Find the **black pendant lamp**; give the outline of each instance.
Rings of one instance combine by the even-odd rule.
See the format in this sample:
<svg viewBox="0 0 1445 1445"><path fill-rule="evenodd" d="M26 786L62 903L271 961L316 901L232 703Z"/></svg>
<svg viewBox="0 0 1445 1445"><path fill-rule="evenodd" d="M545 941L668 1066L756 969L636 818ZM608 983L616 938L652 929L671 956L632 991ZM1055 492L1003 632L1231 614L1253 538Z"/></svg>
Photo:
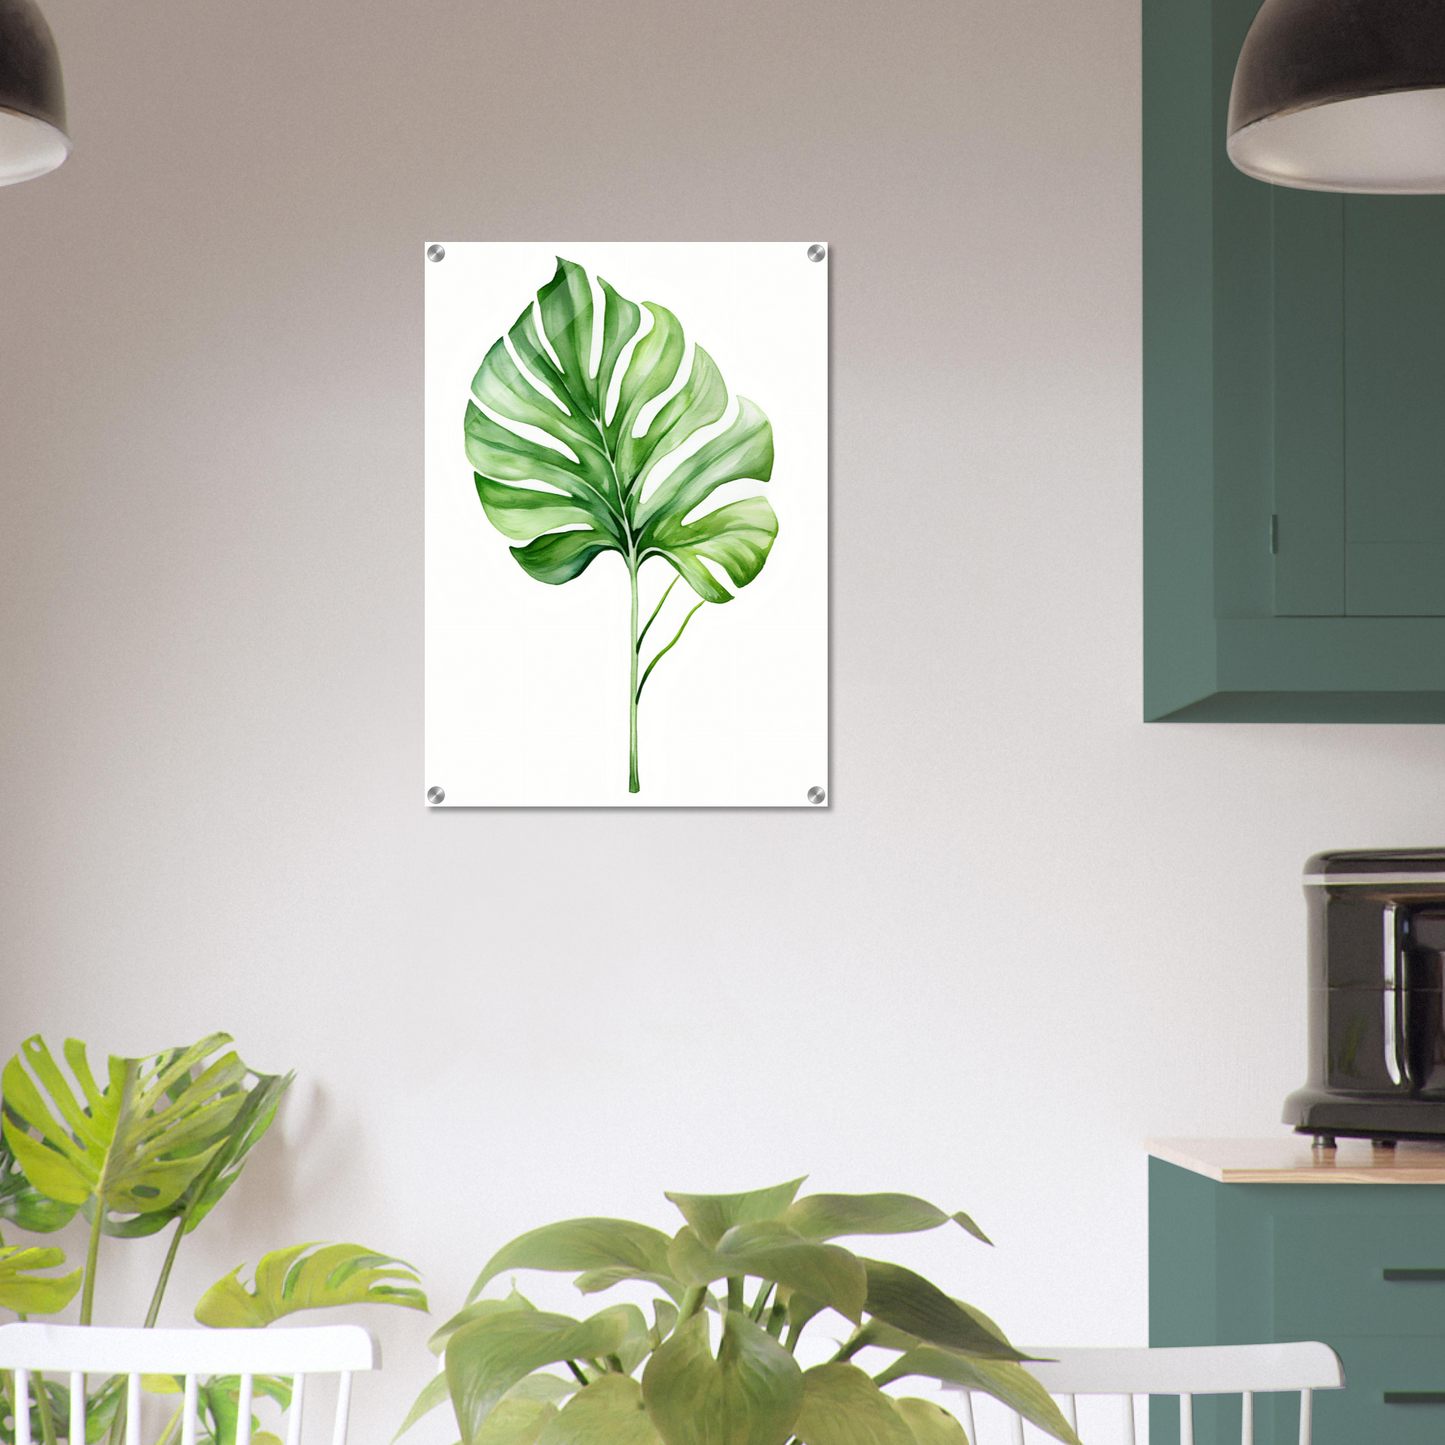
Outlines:
<svg viewBox="0 0 1445 1445"><path fill-rule="evenodd" d="M58 167L70 153L59 55L48 25L33 0L0 0L0 186L38 177Z"/></svg>
<svg viewBox="0 0 1445 1445"><path fill-rule="evenodd" d="M1234 77L1228 117L1228 154L1238 169L1261 180L1295 188L1345 192L1411 194L1445 192L1445 0L1264 0L1244 42Z"/></svg>

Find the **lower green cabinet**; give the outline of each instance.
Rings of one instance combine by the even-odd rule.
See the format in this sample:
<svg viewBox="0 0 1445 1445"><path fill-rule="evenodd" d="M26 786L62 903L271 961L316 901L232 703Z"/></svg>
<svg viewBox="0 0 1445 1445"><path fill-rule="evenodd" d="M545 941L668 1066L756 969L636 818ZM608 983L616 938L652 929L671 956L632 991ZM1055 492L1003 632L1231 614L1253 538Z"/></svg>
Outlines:
<svg viewBox="0 0 1445 1445"><path fill-rule="evenodd" d="M1159 1158L1149 1159L1150 1344L1156 1346L1223 1344L1319 1339L1342 1356L1347 1388L1315 1394L1314 1445L1412 1445L1445 1441L1445 1185L1380 1183L1222 1183ZM1237 1398L1196 1401L1197 1445L1237 1445L1241 1407ZM1256 1445L1296 1445L1298 1413L1293 1397L1258 1401ZM1172 1400L1153 1402L1151 1438L1155 1445L1178 1445L1178 1409Z"/></svg>

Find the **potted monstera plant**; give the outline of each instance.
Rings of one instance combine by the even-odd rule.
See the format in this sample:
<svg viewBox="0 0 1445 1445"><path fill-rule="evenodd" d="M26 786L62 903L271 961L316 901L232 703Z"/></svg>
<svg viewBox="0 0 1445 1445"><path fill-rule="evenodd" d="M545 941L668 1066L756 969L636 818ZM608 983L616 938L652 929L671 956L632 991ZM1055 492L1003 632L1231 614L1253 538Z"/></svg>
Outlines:
<svg viewBox="0 0 1445 1445"><path fill-rule="evenodd" d="M482 1269L463 1309L436 1332L431 1344L446 1366L422 1391L401 1430L449 1399L466 1445L968 1445L963 1427L934 1401L894 1394L889 1387L912 1376L953 1384L996 1397L1066 1445L1078 1439L1046 1391L1023 1366L1024 1357L990 1318L906 1268L854 1252L832 1241L847 1237L906 1233L954 1225L988 1243L972 1219L902 1193L798 1195L800 1179L770 1188L732 1195L667 1194L685 1221L674 1235L645 1224L610 1218L574 1219L532 1230L501 1248ZM584 1296L636 1281L656 1288L649 1314L634 1303L615 1304L581 1319L538 1309L514 1288L505 1298L482 1295L493 1279L523 1269L572 1272ZM830 1359L806 1369L797 1354L805 1331L830 1315L849 1331Z"/></svg>
<svg viewBox="0 0 1445 1445"><path fill-rule="evenodd" d="M87 1226L85 1265L64 1273L65 1251L51 1246L0 1241L0 1305L23 1318L58 1315L79 1296L78 1324L93 1324L97 1277L105 1255L104 1240L141 1237L174 1228L143 1318L145 1328L156 1324L179 1248L237 1181L253 1148L269 1128L293 1075L261 1074L247 1068L222 1032L149 1058L109 1058L103 1081L96 1078L84 1043L68 1039L58 1060L40 1036L28 1038L3 1070L3 1136L0 1140L0 1220L29 1234L54 1234L80 1215ZM305 1244L274 1251L260 1259L248 1285L237 1268L206 1291L195 1310L197 1321L213 1327L262 1326L298 1310L351 1303L385 1303L427 1309L415 1273L405 1262L354 1244ZM202 1383L199 1399L209 1445L232 1445L237 1432L238 1380L220 1376ZM87 1417L91 1445L103 1437L117 1443L126 1431L123 1379L102 1379L88 1396ZM36 1380L31 1437L52 1445L68 1437L68 1381ZM287 1381L257 1379L256 1394L288 1402ZM180 1389L179 1382L147 1377L147 1387L162 1395ZM7 1415L14 1412L13 1379L0 1371ZM251 1437L255 1445L280 1445L259 1428ZM179 1410L164 1438L178 1437Z"/></svg>

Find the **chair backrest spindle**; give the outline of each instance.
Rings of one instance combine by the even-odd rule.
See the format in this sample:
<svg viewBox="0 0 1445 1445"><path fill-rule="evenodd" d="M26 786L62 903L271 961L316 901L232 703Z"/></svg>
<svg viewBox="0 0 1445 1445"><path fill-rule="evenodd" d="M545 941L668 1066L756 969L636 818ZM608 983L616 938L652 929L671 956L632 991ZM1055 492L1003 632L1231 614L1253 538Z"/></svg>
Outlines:
<svg viewBox="0 0 1445 1445"><path fill-rule="evenodd" d="M1251 1345L1104 1349L1100 1348L1029 1348L1025 1366L1057 1401L1070 1425L1078 1431L1078 1395L1110 1396L1122 1399L1125 1411L1123 1438L1130 1445L1136 1441L1135 1396L1175 1396L1179 1402L1179 1445L1195 1445L1194 1404L1195 1395L1236 1395L1241 1397L1240 1445L1255 1445L1255 1394L1261 1392L1296 1393L1300 1401L1299 1445L1311 1445L1313 1391L1343 1388L1345 1376L1338 1357L1329 1346L1316 1342ZM970 1443L978 1445L971 1391L958 1387L959 1413ZM1012 1441L1018 1445L1025 1439L1022 1416L1008 1411Z"/></svg>
<svg viewBox="0 0 1445 1445"><path fill-rule="evenodd" d="M70 1375L69 1440L76 1442L85 1442L85 1377L83 1373L72 1371Z"/></svg>
<svg viewBox="0 0 1445 1445"><path fill-rule="evenodd" d="M333 1445L346 1445L346 1440L349 1416L352 1377L350 1372L341 1372L338 1388L338 1395L333 1440Z"/></svg>
<svg viewBox="0 0 1445 1445"><path fill-rule="evenodd" d="M303 1418L305 1385L306 1377L304 1373L297 1373L292 1379L292 1397L288 1423L287 1445L300 1445Z"/></svg>
<svg viewBox="0 0 1445 1445"><path fill-rule="evenodd" d="M14 1373L15 1389L15 1436L17 1445L31 1445L29 1387L28 1371L20 1367Z"/></svg>
<svg viewBox="0 0 1445 1445"><path fill-rule="evenodd" d="M126 1445L141 1445L142 1382L140 1372L133 1372L128 1375L127 1382L126 1411Z"/></svg>
<svg viewBox="0 0 1445 1445"><path fill-rule="evenodd" d="M198 1428L199 1384L198 1376L194 1373L189 1373L185 1376L183 1401L182 1428L182 1445L196 1445Z"/></svg>
<svg viewBox="0 0 1445 1445"><path fill-rule="evenodd" d="M320 1373L338 1376L337 1404L331 1445L346 1445L353 1372L379 1366L379 1350L369 1333L356 1326L322 1326L272 1330L244 1329L124 1329L33 1324L29 1322L0 1326L0 1368L15 1372L15 1445L34 1445L30 1400L45 1388L43 1376L69 1379L69 1440L79 1445L86 1437L86 1380L124 1377L125 1445L142 1445L143 1375L183 1376L184 1387L179 1409L180 1445L196 1445L202 1424L200 1413L202 1381L216 1377L238 1378L235 1445L251 1445L257 1376L291 1377L290 1404L275 1401L285 1414L287 1445L301 1445L306 1375ZM165 1438L175 1441L174 1418Z"/></svg>
<svg viewBox="0 0 1445 1445"><path fill-rule="evenodd" d="M251 1414L253 1403L254 1377L251 1373L245 1372L240 1376L236 1445L250 1445L251 1437Z"/></svg>

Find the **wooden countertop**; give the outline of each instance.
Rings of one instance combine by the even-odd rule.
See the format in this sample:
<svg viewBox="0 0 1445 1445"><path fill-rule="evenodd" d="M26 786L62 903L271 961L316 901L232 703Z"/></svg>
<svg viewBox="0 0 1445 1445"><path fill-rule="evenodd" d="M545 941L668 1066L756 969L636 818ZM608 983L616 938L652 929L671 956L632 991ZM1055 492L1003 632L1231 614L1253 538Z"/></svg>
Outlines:
<svg viewBox="0 0 1445 1445"><path fill-rule="evenodd" d="M1445 1184L1445 1143L1400 1142L1394 1150L1376 1148L1367 1140L1341 1139L1336 1149L1315 1149L1307 1136L1284 1133L1268 1139L1164 1139L1147 1141L1148 1152L1154 1157L1223 1183Z"/></svg>

